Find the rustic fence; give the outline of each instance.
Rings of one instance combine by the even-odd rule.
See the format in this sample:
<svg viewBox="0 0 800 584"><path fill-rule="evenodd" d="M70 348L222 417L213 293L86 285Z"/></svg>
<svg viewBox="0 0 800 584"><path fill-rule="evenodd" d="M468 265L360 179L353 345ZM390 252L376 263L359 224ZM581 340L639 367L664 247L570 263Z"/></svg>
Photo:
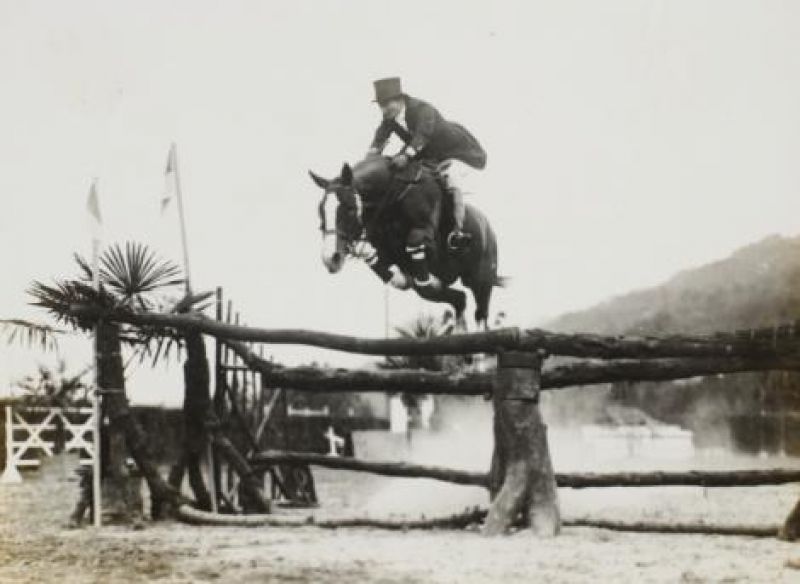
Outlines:
<svg viewBox="0 0 800 584"><path fill-rule="evenodd" d="M402 392L416 394L486 395L491 398L494 411L494 452L491 468L486 475L412 465L326 459L307 454L287 452L258 452L249 458L254 465L286 463L317 464L397 476L416 476L487 486L493 500L486 516L485 533L499 534L520 523L541 535L557 534L561 524L556 494L557 484L574 487L684 485L723 486L773 484L798 481L798 472L778 469L769 471L655 473L596 475L557 475L553 472L545 425L539 410L539 393L544 390L625 381L667 380L723 373L773 370L800 371L800 327L794 325L703 336L639 337L610 337L582 334L561 334L535 329L508 328L487 332L426 339L368 339L304 330L269 330L189 316L103 313L101 317L136 324L191 330L216 337L250 370L261 373L261 387L316 391ZM452 374L420 371L368 371L279 366L253 351L253 344L301 344L368 355L461 355L487 352L498 356L497 372ZM800 508L798 504L783 525L783 535L792 539L800 534ZM542 366L550 354L586 359L548 368ZM753 528L737 532L757 534L765 530Z"/></svg>
<svg viewBox="0 0 800 584"><path fill-rule="evenodd" d="M255 455L266 446L289 448L287 429L288 407L287 392L279 386L264 384L262 371L247 366L237 353L218 339L215 348L215 375L213 405L216 415L222 422L231 441L247 459ZM315 504L317 499L312 475L308 466L301 463L287 464L277 463L261 469L266 491L268 487L272 499L294 505ZM213 462L215 491L221 503L230 509L241 509L239 498L240 475L218 457L214 456ZM234 309L232 300L225 301L221 287L216 289L216 320L229 325L240 326L241 314ZM248 351L258 351L258 358L265 363L263 346L245 345Z"/></svg>
<svg viewBox="0 0 800 584"><path fill-rule="evenodd" d="M488 487L493 501L487 515L485 531L490 534L503 532L521 519L536 533L550 535L558 532L560 523L555 486L573 487L688 485L727 486L779 484L800 481L800 471L785 469L713 472L702 471L556 475L552 470L545 426L538 408L539 391L579 385L589 385L624 380L665 380L728 372L777 369L797 370L800 365L797 355L797 338L794 327L751 331L702 337L632 338L556 334L538 330L524 331L513 329L419 341L412 339L370 340L303 331L239 331L243 337L265 342L300 343L367 354L462 354L476 352L494 352L499 356L496 373L471 373L456 375L417 371L355 371L306 367L284 367L263 361L239 342L226 341L249 367L262 371L264 385L316 391L385 391L492 396L495 418L495 448L491 470L487 475L398 463L335 459L306 453L263 452L251 459L255 465L293 462L398 476L422 477ZM604 359L600 362L582 362L541 369L548 354ZM708 531L754 534L764 529L746 527L712 530ZM790 514L783 531L789 536L797 531L795 513Z"/></svg>

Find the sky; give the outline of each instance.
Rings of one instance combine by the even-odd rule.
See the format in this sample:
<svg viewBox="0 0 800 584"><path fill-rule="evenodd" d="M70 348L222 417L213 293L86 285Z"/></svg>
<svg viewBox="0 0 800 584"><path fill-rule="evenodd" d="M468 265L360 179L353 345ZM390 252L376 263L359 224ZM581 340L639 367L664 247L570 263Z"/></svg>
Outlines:
<svg viewBox="0 0 800 584"><path fill-rule="evenodd" d="M354 263L334 277L321 266L316 208L321 193L306 175L309 168L328 178L364 155L380 116L371 100L373 79L399 75L407 92L435 104L445 117L466 125L488 150L488 168L474 177L468 199L488 215L499 237L501 273L511 278L511 286L496 293L491 311L505 310L510 324L527 325L668 279L674 272L723 257L737 248L771 234L800 234L800 2L768 0L604 0L456 2L188 1L0 1L0 263L0 318L48 319L24 293L32 281L75 275L72 253L90 251L85 202L92 178L97 178L106 242L133 240L148 243L169 259L181 262L176 216L159 212L168 146L176 142L185 203L193 287L202 290L222 286L248 323L269 328L307 328L365 336L383 336L385 327L383 286L364 265ZM164 370L130 369L129 384L134 401L177 403L176 364ZM57 356L4 346L0 350L0 393L39 362L52 363ZM424 310L440 312L409 293L389 292L389 324L400 325ZM348 364L355 359L337 353L282 346L273 353L288 364L314 360ZM63 343L63 355L75 371L89 361L90 341L79 338Z"/></svg>

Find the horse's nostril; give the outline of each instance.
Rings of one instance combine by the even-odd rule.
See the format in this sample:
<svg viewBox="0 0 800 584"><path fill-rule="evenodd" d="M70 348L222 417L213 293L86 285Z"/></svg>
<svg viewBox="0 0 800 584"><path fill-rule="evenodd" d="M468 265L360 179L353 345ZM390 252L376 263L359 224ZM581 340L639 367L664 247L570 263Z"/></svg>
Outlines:
<svg viewBox="0 0 800 584"><path fill-rule="evenodd" d="M333 262L337 264L342 262L342 257L341 253L337 252L335 252L331 258Z"/></svg>

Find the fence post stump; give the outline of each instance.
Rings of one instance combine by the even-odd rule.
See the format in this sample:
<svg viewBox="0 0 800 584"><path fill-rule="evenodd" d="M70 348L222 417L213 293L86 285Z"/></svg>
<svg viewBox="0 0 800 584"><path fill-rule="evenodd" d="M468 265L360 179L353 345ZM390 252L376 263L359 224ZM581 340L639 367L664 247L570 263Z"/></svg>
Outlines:
<svg viewBox="0 0 800 584"><path fill-rule="evenodd" d="M546 429L538 406L542 357L537 353L509 351L499 354L496 380L493 398L495 443L490 480L493 499L484 529L486 535L504 534L521 516L537 536L554 536L559 532L560 524L556 485L547 440Z"/></svg>

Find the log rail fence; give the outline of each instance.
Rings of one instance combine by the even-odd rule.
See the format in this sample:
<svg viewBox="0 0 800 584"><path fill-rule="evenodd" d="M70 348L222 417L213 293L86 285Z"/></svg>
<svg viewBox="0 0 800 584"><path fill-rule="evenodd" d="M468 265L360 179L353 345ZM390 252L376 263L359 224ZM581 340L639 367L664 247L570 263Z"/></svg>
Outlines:
<svg viewBox="0 0 800 584"><path fill-rule="evenodd" d="M491 399L494 412L494 448L491 469L485 474L399 463L339 459L289 451L252 452L249 463L263 468L280 463L309 464L399 476L423 477L487 487L492 503L485 517L484 533L491 535L501 534L518 525L544 537L558 534L561 525L556 486L573 487L685 485L726 486L777 484L800 481L800 471L781 469L752 471L588 474L556 474L553 470L547 439L547 430L539 408L540 391L621 381L667 380L725 373L773 370L800 371L800 326L794 325L709 335L652 337L605 336L589 334L564 334L535 329L505 328L492 331L425 339L367 339L306 330L256 328L197 316L108 311L73 306L74 314L165 329L198 332L215 338L250 371L259 373L261 388L307 391L405 392L415 394L483 395ZM282 366L266 359L253 348L265 344L299 344L361 354L382 356L496 354L498 365L496 371L453 374L412 370L350 370ZM745 528L728 532L761 535L772 533L792 540L800 536L800 503L796 505L780 530ZM547 358L556 355L581 359L567 364L546 367ZM189 520L198 521L198 513L190 514ZM671 531L673 527L663 526L657 529ZM643 530L638 523L630 528ZM277 524L275 518L264 523Z"/></svg>

